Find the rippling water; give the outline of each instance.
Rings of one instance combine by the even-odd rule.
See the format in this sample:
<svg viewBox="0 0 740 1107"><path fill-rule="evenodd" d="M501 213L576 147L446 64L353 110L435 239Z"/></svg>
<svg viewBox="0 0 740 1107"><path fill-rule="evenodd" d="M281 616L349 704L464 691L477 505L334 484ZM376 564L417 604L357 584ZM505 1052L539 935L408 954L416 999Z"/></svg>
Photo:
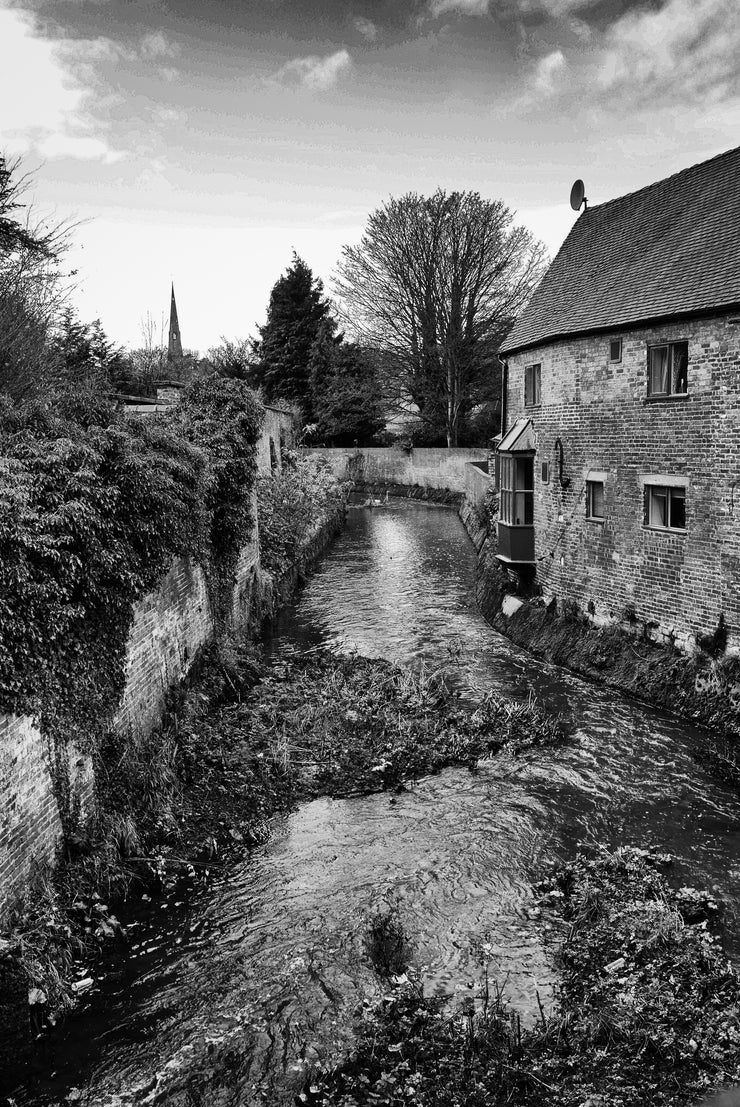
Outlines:
<svg viewBox="0 0 740 1107"><path fill-rule="evenodd" d="M152 905L135 923L129 960L102 982L82 1013L51 1038L19 1105L62 1101L71 1086L80 1087L84 1104L189 1103L186 1074L201 1072L228 1046L232 1048L228 1085L196 1102L234 1104L287 1102L307 1060L334 1056L351 1042L352 1013L360 1001L377 995L379 986L364 949L371 917L390 904L397 908L413 941L414 961L429 991L445 995L470 994L482 975L476 940L485 939L491 947L489 970L525 1018L552 996L551 935L530 915L533 876L545 858L571 854L581 840L652 846L675 855L675 879L713 888L723 902L726 946L736 956L740 939L740 826L737 797L712 778L694 759L704 733L532 658L487 627L474 602L475 554L454 511L404 501L350 512L348 525L296 604L279 618L270 647L327 643L371 655L448 668L463 695L486 687L523 700L531 695L560 716L571 738L564 748L485 762L477 775L454 769L420 782L405 794L310 802L288 817L275 820L273 838L178 905L174 898Z"/></svg>

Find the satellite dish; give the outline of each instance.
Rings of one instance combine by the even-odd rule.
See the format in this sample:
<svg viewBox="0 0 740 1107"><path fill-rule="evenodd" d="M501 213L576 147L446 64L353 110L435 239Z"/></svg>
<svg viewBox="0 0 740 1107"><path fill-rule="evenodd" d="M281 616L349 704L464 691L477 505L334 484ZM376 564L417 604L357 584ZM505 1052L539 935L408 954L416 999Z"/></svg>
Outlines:
<svg viewBox="0 0 740 1107"><path fill-rule="evenodd" d="M587 208L587 201L585 195L585 188L583 180L577 179L573 185L570 194L570 206L575 211L579 211L582 204Z"/></svg>

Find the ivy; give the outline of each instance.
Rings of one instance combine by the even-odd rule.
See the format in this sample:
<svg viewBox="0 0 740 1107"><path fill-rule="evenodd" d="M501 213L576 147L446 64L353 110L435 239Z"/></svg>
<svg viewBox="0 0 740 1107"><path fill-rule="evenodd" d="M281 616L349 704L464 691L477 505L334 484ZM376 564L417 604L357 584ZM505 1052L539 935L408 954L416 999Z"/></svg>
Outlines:
<svg viewBox="0 0 740 1107"><path fill-rule="evenodd" d="M0 712L32 715L51 738L74 738L84 749L94 748L111 724L123 693L127 647L135 602L154 587L176 557L192 557L203 565L211 584L214 615L222 620L241 545L249 540L254 522L252 503L256 471L256 446L263 416L261 404L243 382L213 377L193 383L174 413L164 418L129 417L92 393L65 395L47 403L15 407L3 398L0 404Z"/></svg>

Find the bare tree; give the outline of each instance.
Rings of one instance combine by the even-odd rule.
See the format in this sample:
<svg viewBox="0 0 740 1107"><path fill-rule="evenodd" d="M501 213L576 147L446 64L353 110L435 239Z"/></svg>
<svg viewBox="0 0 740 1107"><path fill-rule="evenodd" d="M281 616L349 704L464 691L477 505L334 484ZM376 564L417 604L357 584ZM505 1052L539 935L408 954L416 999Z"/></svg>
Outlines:
<svg viewBox="0 0 740 1107"><path fill-rule="evenodd" d="M386 388L391 404L408 412L410 400L418 409L420 418L432 427L443 428L449 445L457 445L460 427L476 398L476 390L493 371L499 346L541 277L546 261L545 249L526 229L514 226L512 214L501 201L486 201L476 192L446 192L439 189L429 198L413 193L389 201L371 214L359 246L345 246L335 282L344 325L363 344L384 354Z"/></svg>
<svg viewBox="0 0 740 1107"><path fill-rule="evenodd" d="M24 201L32 180L31 174L21 172L19 159L7 162L0 156L0 390L19 400L45 388L54 372L48 340L52 329L61 317L73 287L71 280L75 273L64 272L64 260L75 225L67 221L51 224L36 218L32 209Z"/></svg>

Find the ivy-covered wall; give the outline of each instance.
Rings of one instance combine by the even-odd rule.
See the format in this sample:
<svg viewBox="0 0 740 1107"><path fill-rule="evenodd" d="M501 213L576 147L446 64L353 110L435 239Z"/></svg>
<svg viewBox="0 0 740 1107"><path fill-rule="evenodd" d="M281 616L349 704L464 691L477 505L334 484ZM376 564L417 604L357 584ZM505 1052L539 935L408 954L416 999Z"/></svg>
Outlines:
<svg viewBox="0 0 740 1107"><path fill-rule="evenodd" d="M92 809L92 763L104 735L132 728L149 729L161 714L167 689L186 673L200 646L219 628L248 618L260 585L255 486L264 409L242 382L215 378L195 383L167 418L128 418L91 396L21 410L5 404L0 411L0 615L0 915L25 884L35 863L52 861L62 833L76 833Z"/></svg>

